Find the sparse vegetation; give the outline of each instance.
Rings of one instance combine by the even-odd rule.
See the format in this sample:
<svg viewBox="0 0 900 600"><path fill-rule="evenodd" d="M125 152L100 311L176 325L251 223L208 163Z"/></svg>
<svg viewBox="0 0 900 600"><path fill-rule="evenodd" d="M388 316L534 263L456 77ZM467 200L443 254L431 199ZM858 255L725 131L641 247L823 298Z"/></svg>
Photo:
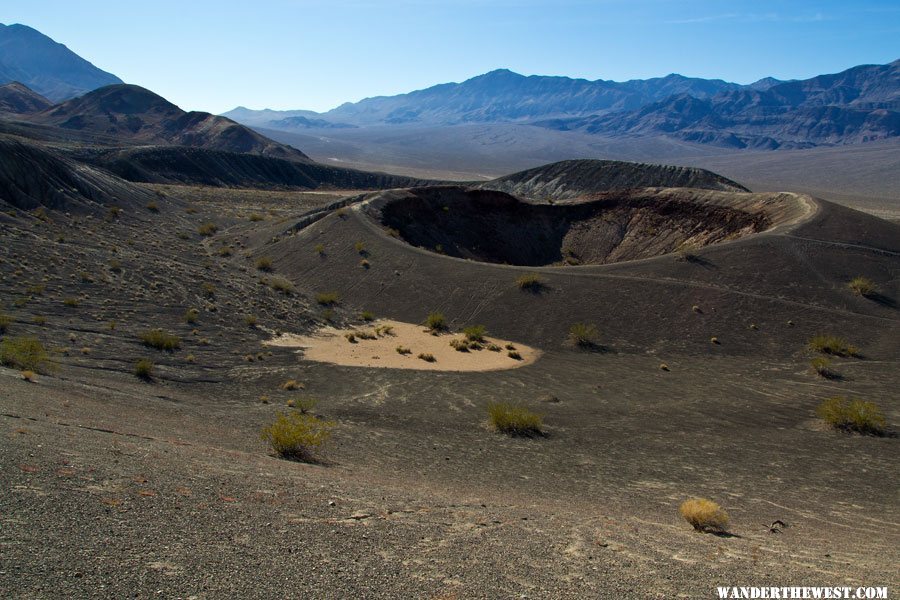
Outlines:
<svg viewBox="0 0 900 600"><path fill-rule="evenodd" d="M121 261L117 259L111 259L108 265L109 270L115 273L120 273L123 267Z"/></svg>
<svg viewBox="0 0 900 600"><path fill-rule="evenodd" d="M431 332L436 333L445 330L447 327L446 320L442 312L432 312L427 317L425 323L426 326Z"/></svg>
<svg viewBox="0 0 900 600"><path fill-rule="evenodd" d="M279 413L274 423L264 428L261 435L262 439L268 442L272 450L281 458L303 462L316 462L318 453L330 438L335 425L333 421L326 421L300 411L292 411L285 413Z"/></svg>
<svg viewBox="0 0 900 600"><path fill-rule="evenodd" d="M362 241L358 241L354 243L354 248L357 253L361 255L366 256L368 253L366 249L365 245Z"/></svg>
<svg viewBox="0 0 900 600"><path fill-rule="evenodd" d="M11 317L3 313L0 313L0 334L4 334L8 331L10 324L11 326L12 321Z"/></svg>
<svg viewBox="0 0 900 600"><path fill-rule="evenodd" d="M201 286L203 296L210 299L215 297L216 289L214 285L208 282L204 282Z"/></svg>
<svg viewBox="0 0 900 600"><path fill-rule="evenodd" d="M419 353L418 358L426 362L427 362L431 363L436 362L436 358L430 353Z"/></svg>
<svg viewBox="0 0 900 600"><path fill-rule="evenodd" d="M828 358L822 357L815 357L810 361L810 365L814 372L820 376L827 379L834 379L838 377L837 373L831 368L831 362Z"/></svg>
<svg viewBox="0 0 900 600"><path fill-rule="evenodd" d="M331 292L325 292L316 294L315 299L318 304L324 306L332 306L338 304L339 300L339 294L333 291Z"/></svg>
<svg viewBox="0 0 900 600"><path fill-rule="evenodd" d="M32 371L39 372L43 370L49 361L49 354L42 344L37 338L26 336L3 339L0 343L0 364L25 371Z"/></svg>
<svg viewBox="0 0 900 600"><path fill-rule="evenodd" d="M375 316L373 312L369 311L363 311L360 313L360 317L363 321L370 322L375 320Z"/></svg>
<svg viewBox="0 0 900 600"><path fill-rule="evenodd" d="M411 354L412 350L410 348L402 346L403 345L398 345L395 349L397 353L398 353L402 355L407 355Z"/></svg>
<svg viewBox="0 0 900 600"><path fill-rule="evenodd" d="M181 340L176 336L159 329L151 329L141 333L140 338L145 346L162 351L173 351L181 347Z"/></svg>
<svg viewBox="0 0 900 600"><path fill-rule="evenodd" d="M219 256L224 258L229 257L233 255L233 253L232 249L227 246L222 246L216 251Z"/></svg>
<svg viewBox="0 0 900 600"><path fill-rule="evenodd" d="M208 237L214 235L218 231L218 227L213 223L209 222L203 224L198 227L197 231L201 236Z"/></svg>
<svg viewBox="0 0 900 600"><path fill-rule="evenodd" d="M484 325L473 325L463 329L463 333L467 341L481 342L485 342L486 328Z"/></svg>
<svg viewBox="0 0 900 600"><path fill-rule="evenodd" d="M507 354L509 358L516 360L522 360L522 357L519 351L515 350L509 350Z"/></svg>
<svg viewBox="0 0 900 600"><path fill-rule="evenodd" d="M591 348L596 346L598 337L598 330L594 324L584 323L579 322L572 325L569 330L569 340L576 346L582 348Z"/></svg>
<svg viewBox="0 0 900 600"><path fill-rule="evenodd" d="M306 385L293 379L289 379L281 385L281 389L287 391L294 391L300 389L304 389Z"/></svg>
<svg viewBox="0 0 900 600"><path fill-rule="evenodd" d="M536 273L526 273L517 278L516 283L517 286L520 290L536 292L542 290L545 286L545 285L541 277Z"/></svg>
<svg viewBox="0 0 900 600"><path fill-rule="evenodd" d="M251 213L248 218L249 221L254 222L259 222L264 220L263 216L257 213Z"/></svg>
<svg viewBox="0 0 900 600"><path fill-rule="evenodd" d="M151 379L153 375L154 363L148 359L140 359L135 363L134 374L139 378L145 380Z"/></svg>
<svg viewBox="0 0 900 600"><path fill-rule="evenodd" d="M193 324L197 323L200 314L199 310L193 308L188 310L187 310L184 316L185 322L189 324Z"/></svg>
<svg viewBox="0 0 900 600"><path fill-rule="evenodd" d="M317 255L321 257L325 256L325 248L324 244L320 243L315 245L314 250Z"/></svg>
<svg viewBox="0 0 900 600"><path fill-rule="evenodd" d="M450 342L450 346L459 352L469 352L469 343L464 339L453 338Z"/></svg>
<svg viewBox="0 0 900 600"><path fill-rule="evenodd" d="M839 396L827 399L821 403L817 410L817 414L830 425L841 430L873 435L884 435L886 424L885 418L879 407L872 402Z"/></svg>
<svg viewBox="0 0 900 600"><path fill-rule="evenodd" d="M811 339L808 345L810 350L830 355L854 357L859 355L858 348L850 344L845 340L837 336L829 335L818 335Z"/></svg>
<svg viewBox="0 0 900 600"><path fill-rule="evenodd" d="M272 258L264 256L257 259L255 263L256 269L260 271L267 272L272 272L274 268Z"/></svg>
<svg viewBox="0 0 900 600"><path fill-rule="evenodd" d="M255 328L258 324L258 320L256 316L252 315L246 315L244 318L244 322L247 327L251 328Z"/></svg>
<svg viewBox="0 0 900 600"><path fill-rule="evenodd" d="M366 259L362 259L359 264L362 268L367 270L371 267L371 263Z"/></svg>
<svg viewBox="0 0 900 600"><path fill-rule="evenodd" d="M710 500L701 498L691 498L682 503L679 509L681 516L692 525L695 530L705 532L724 533L729 522L729 518L726 512L716 503Z"/></svg>
<svg viewBox="0 0 900 600"><path fill-rule="evenodd" d="M871 297L877 294L877 290L876 285L872 280L861 276L857 276L848 283L848 288L858 295L865 297Z"/></svg>
<svg viewBox="0 0 900 600"><path fill-rule="evenodd" d="M509 435L529 437L542 434L543 418L540 414L531 411L524 407L507 402L496 402L488 405L488 413L490 424L498 431Z"/></svg>
<svg viewBox="0 0 900 600"><path fill-rule="evenodd" d="M284 277L275 275L269 278L267 282L270 288L278 292L289 295L294 291L294 286L291 281Z"/></svg>
<svg viewBox="0 0 900 600"><path fill-rule="evenodd" d="M160 212L159 211L159 207L156 201L151 201L146 205L146 209L151 212L156 213Z"/></svg>

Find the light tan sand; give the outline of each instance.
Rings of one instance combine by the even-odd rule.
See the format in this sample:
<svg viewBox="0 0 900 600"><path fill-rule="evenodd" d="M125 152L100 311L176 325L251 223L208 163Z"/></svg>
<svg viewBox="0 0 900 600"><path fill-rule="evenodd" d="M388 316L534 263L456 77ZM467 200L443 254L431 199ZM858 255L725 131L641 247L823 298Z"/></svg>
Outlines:
<svg viewBox="0 0 900 600"><path fill-rule="evenodd" d="M464 340L462 333L448 333L433 335L424 326L388 320L380 320L368 325L350 329L323 328L308 337L286 333L266 343L272 346L302 348L304 359L319 362L348 366L445 371L487 371L517 368L533 363L541 356L539 350L517 343L512 344L522 359L510 358L506 346L512 342L486 336L483 349L460 352L451 347L450 342L455 339ZM374 333L378 326L392 326L391 333L383 334L374 339L356 339L355 344L348 341L346 334L360 331ZM418 354L432 354L436 361L431 362L418 358ZM402 354L397 352L398 345L410 349L412 353ZM488 350L490 343L502 348L499 352Z"/></svg>

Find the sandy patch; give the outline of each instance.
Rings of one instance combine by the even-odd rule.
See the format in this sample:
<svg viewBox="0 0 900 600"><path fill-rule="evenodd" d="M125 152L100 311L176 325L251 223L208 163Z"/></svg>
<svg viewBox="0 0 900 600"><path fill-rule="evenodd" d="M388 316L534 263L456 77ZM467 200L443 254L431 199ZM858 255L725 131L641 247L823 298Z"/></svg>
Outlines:
<svg viewBox="0 0 900 600"><path fill-rule="evenodd" d="M444 371L488 371L518 368L535 362L542 353L538 350L521 344L486 336L481 349L474 348L460 352L450 345L452 341L465 339L461 333L446 333L434 335L421 325L387 320L379 320L369 325L347 329L326 327L309 336L286 334L277 337L266 343L271 346L302 348L304 359L347 366ZM518 353L521 358L511 358L509 345ZM435 359L432 363L418 356L430 354ZM398 352L398 348L409 349L408 353ZM490 350L491 345L499 347L499 351ZM347 339L351 333L354 341ZM369 335L375 339L366 339Z"/></svg>

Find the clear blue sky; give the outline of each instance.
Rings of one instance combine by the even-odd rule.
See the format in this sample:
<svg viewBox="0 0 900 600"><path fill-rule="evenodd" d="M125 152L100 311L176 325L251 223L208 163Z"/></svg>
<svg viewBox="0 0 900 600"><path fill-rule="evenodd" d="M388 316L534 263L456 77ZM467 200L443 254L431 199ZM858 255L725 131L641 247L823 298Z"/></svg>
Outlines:
<svg viewBox="0 0 900 600"><path fill-rule="evenodd" d="M675 73L747 83L768 75L780 78L804 78L867 63L885 63L900 58L900 3L896 0L791 1L701 0L454 0L264 0L232 2L194 0L135 2L124 0L2 0L0 23L25 23L56 39L98 66L130 82L148 87L186 109L222 112L235 107L323 110L368 96L396 94L445 82L463 80L502 66L520 73L623 80Z"/></svg>

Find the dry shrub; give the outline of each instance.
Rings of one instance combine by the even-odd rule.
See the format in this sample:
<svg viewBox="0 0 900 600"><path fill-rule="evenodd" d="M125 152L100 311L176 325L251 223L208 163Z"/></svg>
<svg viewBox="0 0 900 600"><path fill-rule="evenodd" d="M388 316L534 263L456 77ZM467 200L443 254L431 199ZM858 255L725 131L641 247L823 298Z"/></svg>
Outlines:
<svg viewBox="0 0 900 600"><path fill-rule="evenodd" d="M290 295L294 290L294 286L291 281L284 277L275 275L269 278L267 282L270 288L286 295Z"/></svg>
<svg viewBox="0 0 900 600"><path fill-rule="evenodd" d="M318 304L324 306L332 306L339 303L339 294L336 292L323 292L316 295L315 299Z"/></svg>
<svg viewBox="0 0 900 600"><path fill-rule="evenodd" d="M701 498L691 498L682 503L679 509L680 515L693 526L695 530L705 532L725 532L729 522L729 518L726 512L716 503L710 500Z"/></svg>
<svg viewBox="0 0 900 600"><path fill-rule="evenodd" d="M569 330L569 338L572 343L578 347L583 348L591 348L597 346L598 330L594 324L584 323L574 323Z"/></svg>
<svg viewBox="0 0 900 600"><path fill-rule="evenodd" d="M436 362L436 358L430 353L419 353L418 358L426 362L427 362L431 363Z"/></svg>
<svg viewBox="0 0 900 600"><path fill-rule="evenodd" d="M521 290L536 292L542 290L545 286L544 282L537 273L526 273L517 278L516 283L517 287Z"/></svg>
<svg viewBox="0 0 900 600"><path fill-rule="evenodd" d="M296 380L290 379L285 382L281 385L281 389L287 391L292 391L305 388L304 384Z"/></svg>
<svg viewBox="0 0 900 600"><path fill-rule="evenodd" d="M162 351L172 351L181 348L181 340L176 336L159 329L151 329L140 334L140 338L144 345Z"/></svg>
<svg viewBox="0 0 900 600"><path fill-rule="evenodd" d="M140 359L135 364L134 372L137 377L144 380L152 379L154 364L150 359Z"/></svg>
<svg viewBox="0 0 900 600"><path fill-rule="evenodd" d="M877 293L877 289L875 283L866 277L858 276L851 280L848 284L849 289L858 295L865 297L869 297L873 296Z"/></svg>
<svg viewBox="0 0 900 600"><path fill-rule="evenodd" d="M279 412L275 422L263 429L261 435L262 439L268 442L272 450L282 458L303 462L316 462L318 452L330 438L332 431L336 424L332 421L326 421L312 415L301 412L293 411L287 413Z"/></svg>
<svg viewBox="0 0 900 600"><path fill-rule="evenodd" d="M817 352L839 356L858 356L859 352L858 348L848 343L845 339L832 335L818 335L811 339L809 343L809 349Z"/></svg>
<svg viewBox="0 0 900 600"><path fill-rule="evenodd" d="M257 259L255 263L256 268L261 271L265 272L269 272L273 271L273 260L269 257L264 256Z"/></svg>

